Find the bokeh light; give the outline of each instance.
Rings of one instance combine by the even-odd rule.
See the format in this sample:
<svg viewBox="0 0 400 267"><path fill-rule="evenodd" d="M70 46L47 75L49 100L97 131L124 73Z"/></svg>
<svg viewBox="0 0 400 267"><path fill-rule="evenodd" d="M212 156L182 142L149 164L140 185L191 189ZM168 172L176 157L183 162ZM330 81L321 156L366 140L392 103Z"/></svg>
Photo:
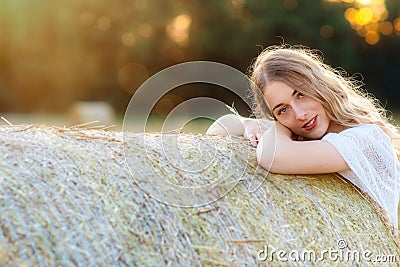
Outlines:
<svg viewBox="0 0 400 267"><path fill-rule="evenodd" d="M394 27L397 35L400 35L400 17L398 17L394 22Z"/></svg>
<svg viewBox="0 0 400 267"><path fill-rule="evenodd" d="M384 35L391 35L393 32L393 27L392 23L387 21L384 21L379 23L379 31Z"/></svg>
<svg viewBox="0 0 400 267"><path fill-rule="evenodd" d="M149 38L152 37L153 33L153 27L149 24L145 23L145 24L140 25L139 30L138 30L140 35L145 38Z"/></svg>
<svg viewBox="0 0 400 267"><path fill-rule="evenodd" d="M171 23L167 26L166 31L168 36L178 45L183 47L188 45L189 41L189 31L191 23L191 17L187 14L183 14L176 16Z"/></svg>
<svg viewBox="0 0 400 267"><path fill-rule="evenodd" d="M381 35L386 36L393 34L393 23L387 20L388 16L388 11L384 0L325 0L328 2L343 2L348 6L344 14L345 18L349 22L351 26L360 36L364 38L366 43L373 45L377 44L381 38ZM396 29L396 20L394 23ZM400 31L396 30L396 34Z"/></svg>
<svg viewBox="0 0 400 267"><path fill-rule="evenodd" d="M245 0L231 0L232 3L234 7L239 8L243 8L245 6L246 2Z"/></svg>
<svg viewBox="0 0 400 267"><path fill-rule="evenodd" d="M134 34L130 32L126 32L128 33L123 34L121 38L121 40L122 44L126 46L130 46L134 45L136 39Z"/></svg>
<svg viewBox="0 0 400 267"><path fill-rule="evenodd" d="M285 9L291 11L296 9L298 5L297 0L284 0L284 4L283 4Z"/></svg>
<svg viewBox="0 0 400 267"><path fill-rule="evenodd" d="M111 26L111 22L110 18L106 17L102 17L98 19L97 24L97 28L101 31L105 31L109 30Z"/></svg>
<svg viewBox="0 0 400 267"><path fill-rule="evenodd" d="M333 26L327 25L323 25L325 26L322 26L320 30L320 34L323 38L328 39L330 39L333 35L334 31L332 27Z"/></svg>

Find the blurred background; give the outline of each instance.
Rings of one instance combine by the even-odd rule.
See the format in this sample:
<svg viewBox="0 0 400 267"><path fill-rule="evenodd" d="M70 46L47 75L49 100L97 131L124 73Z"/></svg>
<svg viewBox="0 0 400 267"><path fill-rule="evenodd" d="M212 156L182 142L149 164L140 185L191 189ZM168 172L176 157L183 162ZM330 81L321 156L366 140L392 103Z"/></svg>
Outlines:
<svg viewBox="0 0 400 267"><path fill-rule="evenodd" d="M0 112L3 119L0 124L41 123L59 126L68 126L98 120L105 125L116 125L114 129L119 130L130 98L145 80L161 70L178 63L196 60L208 60L227 64L245 73L254 58L267 46L285 43L292 45L303 45L323 51L326 62L334 67L340 67L365 82L365 88L380 100L397 118L400 110L400 0L185 0L72 0L64 1L42 0L0 0ZM174 89L157 103L152 113L156 117L162 118L176 105L190 98L204 95L219 99L231 106L233 102L242 115L248 111L233 95L226 94L223 88L207 85L194 85Z"/></svg>

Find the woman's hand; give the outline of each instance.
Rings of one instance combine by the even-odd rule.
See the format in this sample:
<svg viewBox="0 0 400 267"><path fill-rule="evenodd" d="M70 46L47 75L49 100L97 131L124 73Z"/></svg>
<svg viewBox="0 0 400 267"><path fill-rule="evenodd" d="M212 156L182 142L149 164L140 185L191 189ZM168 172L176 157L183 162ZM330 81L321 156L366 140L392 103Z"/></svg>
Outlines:
<svg viewBox="0 0 400 267"><path fill-rule="evenodd" d="M247 118L242 118L242 123L244 131L243 132L243 136L250 141L250 142L253 147L257 147L258 143L258 142L264 133L268 128L272 126L272 123L267 122L269 121L255 119Z"/></svg>
<svg viewBox="0 0 400 267"><path fill-rule="evenodd" d="M250 118L245 118L234 114L230 114L221 117L210 126L206 133L210 135L234 135L243 136L250 141L252 146L256 147L259 140L263 134L272 124L270 121Z"/></svg>

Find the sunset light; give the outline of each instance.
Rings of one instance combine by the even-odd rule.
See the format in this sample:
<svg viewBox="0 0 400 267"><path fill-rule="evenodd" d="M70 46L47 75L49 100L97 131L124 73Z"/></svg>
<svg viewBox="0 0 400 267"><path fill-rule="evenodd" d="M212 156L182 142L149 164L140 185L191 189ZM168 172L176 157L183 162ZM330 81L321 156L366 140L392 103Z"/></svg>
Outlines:
<svg viewBox="0 0 400 267"><path fill-rule="evenodd" d="M345 12L344 15L346 19L354 30L362 37L363 37L368 44L373 45L377 44L383 36L387 36L393 34L393 28L397 29L395 25L398 25L399 17L393 23L388 20L388 12L384 0L325 0L328 2L344 2L348 7ZM396 29L395 33L400 36L400 31Z"/></svg>

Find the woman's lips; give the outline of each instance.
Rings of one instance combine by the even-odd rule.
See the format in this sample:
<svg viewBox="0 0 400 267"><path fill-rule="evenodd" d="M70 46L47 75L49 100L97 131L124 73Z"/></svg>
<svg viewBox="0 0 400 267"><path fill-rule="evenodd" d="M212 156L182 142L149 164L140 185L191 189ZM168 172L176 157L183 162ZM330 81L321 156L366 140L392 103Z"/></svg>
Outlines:
<svg viewBox="0 0 400 267"><path fill-rule="evenodd" d="M315 117L305 124L303 127L304 128L307 130L311 130L316 126L317 122L317 116L315 116Z"/></svg>

